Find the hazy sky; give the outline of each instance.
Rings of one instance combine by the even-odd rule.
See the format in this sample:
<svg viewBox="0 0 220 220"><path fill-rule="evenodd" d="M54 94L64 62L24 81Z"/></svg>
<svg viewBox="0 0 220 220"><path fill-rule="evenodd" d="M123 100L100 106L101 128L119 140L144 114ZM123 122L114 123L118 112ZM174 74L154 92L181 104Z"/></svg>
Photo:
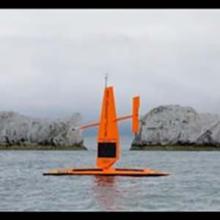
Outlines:
<svg viewBox="0 0 220 220"><path fill-rule="evenodd" d="M86 122L98 117L104 84L104 73L109 72L109 84L114 85L117 104L117 109L119 114L129 113L131 106L131 99L133 95L141 95L141 114L145 113L154 107L165 104L177 104L194 107L198 112L207 112L220 113L220 10L215 10L0 10L0 111L11 110L37 117L58 117L75 112L81 112Z"/></svg>

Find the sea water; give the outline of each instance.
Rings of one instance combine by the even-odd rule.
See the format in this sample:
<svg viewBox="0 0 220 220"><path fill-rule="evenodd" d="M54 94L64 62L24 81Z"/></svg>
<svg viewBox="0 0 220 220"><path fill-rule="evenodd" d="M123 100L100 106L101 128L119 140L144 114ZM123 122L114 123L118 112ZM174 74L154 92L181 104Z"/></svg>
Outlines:
<svg viewBox="0 0 220 220"><path fill-rule="evenodd" d="M43 176L42 173L47 171L52 168L83 167L90 167L95 165L96 149L95 138L91 137L86 139L86 145L89 151L36 151L32 150L24 151L0 151L0 211L220 211L220 151L215 152L203 151L196 152L192 151L129 151L131 139L123 138L121 142L122 148L121 160L117 164L118 167L138 168L150 168L159 170L170 173L170 176L158 177L106 177L84 176Z"/></svg>

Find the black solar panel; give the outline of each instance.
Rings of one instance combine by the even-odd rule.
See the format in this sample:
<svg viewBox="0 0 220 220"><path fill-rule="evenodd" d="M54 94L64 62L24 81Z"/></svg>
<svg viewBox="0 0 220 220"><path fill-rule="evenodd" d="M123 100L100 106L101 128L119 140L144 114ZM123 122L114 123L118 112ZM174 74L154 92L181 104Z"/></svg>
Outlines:
<svg viewBox="0 0 220 220"><path fill-rule="evenodd" d="M98 143L98 157L111 157L115 158L116 156L116 143Z"/></svg>

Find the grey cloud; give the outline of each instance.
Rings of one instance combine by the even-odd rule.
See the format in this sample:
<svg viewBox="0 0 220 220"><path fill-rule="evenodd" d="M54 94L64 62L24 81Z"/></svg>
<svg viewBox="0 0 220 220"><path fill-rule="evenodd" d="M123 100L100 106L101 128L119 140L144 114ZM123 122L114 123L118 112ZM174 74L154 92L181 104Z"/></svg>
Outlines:
<svg viewBox="0 0 220 220"><path fill-rule="evenodd" d="M107 10L0 10L0 96L1 110L13 110L35 116L56 117L77 111L83 114L85 121L98 118L104 83L103 76L106 71L110 76L109 83L115 85L116 99L118 106L118 112L122 114L130 112L132 95L140 95L142 99L142 110L143 114L151 108L163 104L177 104L191 106L200 111L220 113L219 93L220 47L220 10Z"/></svg>

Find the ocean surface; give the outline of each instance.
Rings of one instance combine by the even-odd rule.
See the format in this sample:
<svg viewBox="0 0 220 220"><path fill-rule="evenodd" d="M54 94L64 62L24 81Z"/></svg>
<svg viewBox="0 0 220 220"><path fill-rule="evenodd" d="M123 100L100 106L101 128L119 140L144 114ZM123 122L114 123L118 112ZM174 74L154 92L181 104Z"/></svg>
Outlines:
<svg viewBox="0 0 220 220"><path fill-rule="evenodd" d="M81 167L94 166L96 154L96 144L94 138L88 138L84 141L89 151L0 151L0 211L220 211L220 151L215 152L163 151L129 151L131 139L123 137L121 141L122 147L122 153L121 160L117 163L117 167L146 168L158 169L171 174L169 176L161 177L106 177L84 176L43 176L42 173L52 168Z"/></svg>

